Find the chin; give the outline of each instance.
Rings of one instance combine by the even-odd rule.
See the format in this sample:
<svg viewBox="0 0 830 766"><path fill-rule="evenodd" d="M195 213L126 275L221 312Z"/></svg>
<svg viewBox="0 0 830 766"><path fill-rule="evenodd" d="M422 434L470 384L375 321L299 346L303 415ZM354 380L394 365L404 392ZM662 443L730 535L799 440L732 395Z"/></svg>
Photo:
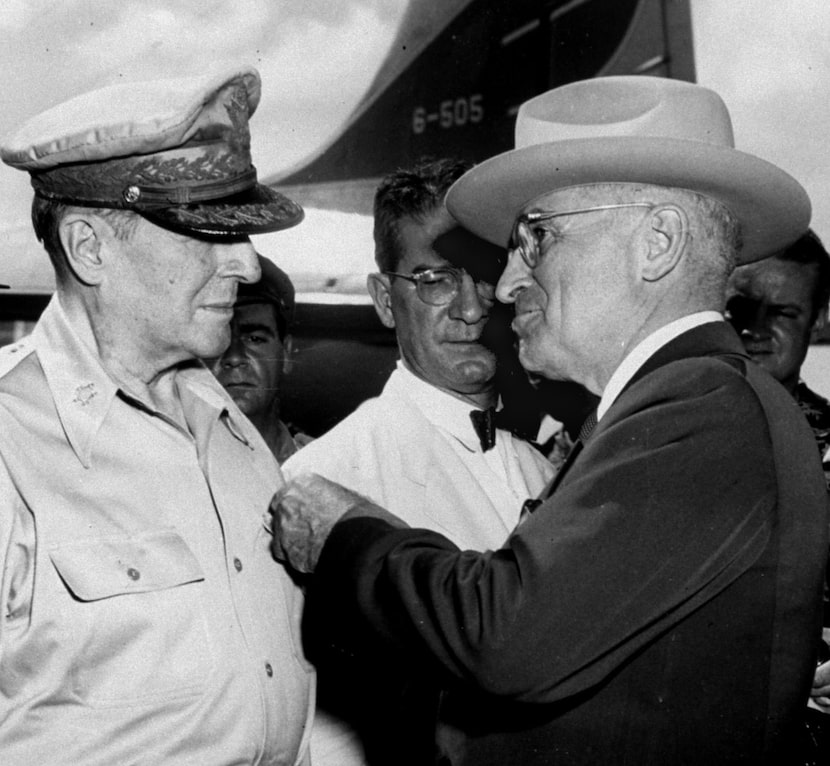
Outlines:
<svg viewBox="0 0 830 766"><path fill-rule="evenodd" d="M248 418L254 410L248 401L244 398L240 398L232 397L239 410Z"/></svg>
<svg viewBox="0 0 830 766"><path fill-rule="evenodd" d="M195 343L196 349L194 355L202 359L215 359L221 356L229 346L231 341L229 326L225 325L222 329L209 334L207 333Z"/></svg>
<svg viewBox="0 0 830 766"><path fill-rule="evenodd" d="M460 390L464 389L468 393L480 393L493 385L493 383L496 373L496 367L493 362L483 360L479 362L469 362L459 365L456 370L456 376Z"/></svg>

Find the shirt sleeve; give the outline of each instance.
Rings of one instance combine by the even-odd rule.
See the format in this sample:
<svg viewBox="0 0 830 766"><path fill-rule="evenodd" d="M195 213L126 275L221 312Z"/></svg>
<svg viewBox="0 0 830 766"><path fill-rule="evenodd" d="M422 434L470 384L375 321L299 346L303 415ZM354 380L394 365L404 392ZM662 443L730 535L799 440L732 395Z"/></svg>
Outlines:
<svg viewBox="0 0 830 766"><path fill-rule="evenodd" d="M330 622L353 633L361 628L388 647L437 663L442 671L485 692L527 702L552 702L597 684L641 647L727 587L757 560L769 539L776 493L769 434L760 404L743 377L720 366L691 377L687 368L666 383L673 396L653 395L667 387L644 387L620 400L620 410L596 431L556 492L509 539L501 550L484 553L461 552L442 536L425 531L395 529L381 518L347 518L336 525L323 553L309 596L315 612L328 608Z"/></svg>

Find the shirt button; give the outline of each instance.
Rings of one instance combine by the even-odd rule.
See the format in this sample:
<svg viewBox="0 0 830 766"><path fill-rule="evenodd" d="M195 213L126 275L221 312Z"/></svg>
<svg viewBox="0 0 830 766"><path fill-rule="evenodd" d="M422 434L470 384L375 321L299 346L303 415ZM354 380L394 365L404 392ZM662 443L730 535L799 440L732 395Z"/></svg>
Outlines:
<svg viewBox="0 0 830 766"><path fill-rule="evenodd" d="M272 665L268 662L266 662L265 666L265 670L267 675L269 678L273 677L273 670Z"/></svg>
<svg viewBox="0 0 830 766"><path fill-rule="evenodd" d="M243 568L243 565L241 561L237 556L233 561L233 564L237 572L241 572Z"/></svg>
<svg viewBox="0 0 830 766"><path fill-rule="evenodd" d="M137 569L133 568L128 568L127 573L128 576L131 580L136 581L140 579L140 573Z"/></svg>

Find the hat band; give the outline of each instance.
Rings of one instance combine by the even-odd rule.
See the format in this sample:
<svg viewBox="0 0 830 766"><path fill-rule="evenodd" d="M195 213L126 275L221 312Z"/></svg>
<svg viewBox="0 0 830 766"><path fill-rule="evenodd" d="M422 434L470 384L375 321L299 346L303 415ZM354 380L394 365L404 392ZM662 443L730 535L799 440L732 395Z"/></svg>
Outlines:
<svg viewBox="0 0 830 766"><path fill-rule="evenodd" d="M256 173L247 146L241 138L233 142L226 136L216 140L195 140L185 145L153 154L114 158L106 161L69 164L31 173L31 182L36 194L44 198L87 206L128 209L179 206L218 200L255 187L257 183Z"/></svg>
<svg viewBox="0 0 830 766"><path fill-rule="evenodd" d="M88 182L84 179L67 179L65 174L58 179L52 178L49 172L31 175L31 183L36 194L42 198L88 206L98 206L108 208L137 209L189 204L217 200L254 188L257 184L257 170L252 166L235 177L214 180L195 181L170 187L133 184L123 185L117 189Z"/></svg>
<svg viewBox="0 0 830 766"><path fill-rule="evenodd" d="M155 187L132 184L125 187L122 193L123 200L131 207L139 209L154 206L184 205L220 199L242 192L254 187L257 182L256 169L252 167L236 178L213 181L205 181L170 187Z"/></svg>

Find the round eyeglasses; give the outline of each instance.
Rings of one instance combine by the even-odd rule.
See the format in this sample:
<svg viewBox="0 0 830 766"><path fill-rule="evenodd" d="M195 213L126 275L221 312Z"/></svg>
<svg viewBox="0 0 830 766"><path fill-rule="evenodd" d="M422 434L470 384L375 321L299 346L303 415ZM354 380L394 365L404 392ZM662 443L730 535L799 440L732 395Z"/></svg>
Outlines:
<svg viewBox="0 0 830 766"><path fill-rule="evenodd" d="M410 274L388 271L382 272L390 276L402 278L415 284L418 298L426 304L434 306L441 306L450 303L460 291L463 278L467 271L446 267L438 267ZM490 302L495 301L495 285L485 281L479 281L473 280L478 295L481 299Z"/></svg>
<svg viewBox="0 0 830 766"><path fill-rule="evenodd" d="M518 252L529 269L533 269L538 266L542 256L541 241L544 232L538 231L534 228L535 224L561 217L593 212L633 207L653 207L653 203L645 202L631 202L602 205L572 210L555 212L547 211L530 212L518 216L515 221L510 238L509 253Z"/></svg>

